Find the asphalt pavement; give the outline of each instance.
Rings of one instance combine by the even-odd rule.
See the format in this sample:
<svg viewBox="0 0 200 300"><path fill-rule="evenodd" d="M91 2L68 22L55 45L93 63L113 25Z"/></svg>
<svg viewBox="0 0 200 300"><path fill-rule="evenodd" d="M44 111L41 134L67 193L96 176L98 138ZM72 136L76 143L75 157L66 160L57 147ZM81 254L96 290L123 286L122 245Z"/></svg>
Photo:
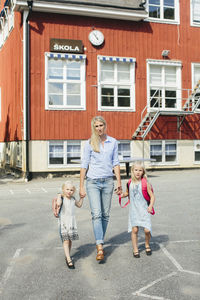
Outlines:
<svg viewBox="0 0 200 300"><path fill-rule="evenodd" d="M63 249L59 238L57 220L53 215L51 208L52 198L57 194L66 178L36 179L26 183L11 176L0 178L0 299L5 300L43 300L56 299L60 300L121 299L194 300L200 300L200 204L200 170L190 170L156 171L148 172L149 179L153 186L156 198L155 209L156 213L152 218L152 235L151 246L153 251L152 256L147 256L144 247L144 233L139 231L139 245L141 258L137 259L133 257L130 235L127 231L128 217L128 208L120 208L117 196L113 196L110 220L105 241L105 259L103 263L99 263L95 260L96 252L88 200L86 196L82 209L76 208L76 216L80 240L73 242L72 253L75 263L76 270L69 270L65 263ZM78 190L79 178L76 176L72 178ZM128 179L122 179L124 191Z"/></svg>

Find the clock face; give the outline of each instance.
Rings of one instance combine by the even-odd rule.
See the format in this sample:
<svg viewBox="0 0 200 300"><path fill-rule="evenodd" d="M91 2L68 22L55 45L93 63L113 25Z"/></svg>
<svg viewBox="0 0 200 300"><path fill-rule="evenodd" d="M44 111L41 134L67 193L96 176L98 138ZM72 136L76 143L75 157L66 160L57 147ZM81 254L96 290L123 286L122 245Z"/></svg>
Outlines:
<svg viewBox="0 0 200 300"><path fill-rule="evenodd" d="M103 44L104 40L104 36L102 32L98 30L94 30L90 32L89 37L89 41L90 41L92 45L97 46L99 46Z"/></svg>

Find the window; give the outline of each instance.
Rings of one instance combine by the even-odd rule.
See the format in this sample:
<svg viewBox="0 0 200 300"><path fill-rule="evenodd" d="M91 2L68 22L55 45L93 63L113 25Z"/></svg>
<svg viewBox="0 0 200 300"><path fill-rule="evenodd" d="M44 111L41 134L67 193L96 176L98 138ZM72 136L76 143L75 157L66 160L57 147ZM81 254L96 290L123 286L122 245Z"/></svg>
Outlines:
<svg viewBox="0 0 200 300"><path fill-rule="evenodd" d="M81 110L85 110L85 55L56 54L58 53L46 53L46 84L45 88L46 104L46 109L50 109Z"/></svg>
<svg viewBox="0 0 200 300"><path fill-rule="evenodd" d="M49 144L49 166L65 166L74 164L76 165L80 163L81 155L81 145L80 141L76 141L72 140L74 141L50 141Z"/></svg>
<svg viewBox="0 0 200 300"><path fill-rule="evenodd" d="M119 141L118 147L118 151L119 159L121 160L130 158L131 156L130 141Z"/></svg>
<svg viewBox="0 0 200 300"><path fill-rule="evenodd" d="M192 0L191 3L190 11L191 13L191 25L198 26L200 26L200 0Z"/></svg>
<svg viewBox="0 0 200 300"><path fill-rule="evenodd" d="M195 163L200 163L200 140L195 140L194 143L194 159Z"/></svg>
<svg viewBox="0 0 200 300"><path fill-rule="evenodd" d="M156 21L160 22L160 21L168 23L178 23L179 21L179 0L147 0L147 8L149 15L149 19L152 21Z"/></svg>
<svg viewBox="0 0 200 300"><path fill-rule="evenodd" d="M165 164L176 163L177 161L177 145L175 141L168 141L162 140L164 141L150 141L150 158L156 160L155 164L158 163L167 163Z"/></svg>
<svg viewBox="0 0 200 300"><path fill-rule="evenodd" d="M98 110L117 110L126 111L135 110L135 58L130 58L108 57L98 56Z"/></svg>
<svg viewBox="0 0 200 300"><path fill-rule="evenodd" d="M200 109L200 102L198 106L197 101L200 101L199 98L200 100L200 83L199 85L200 81L200 63L192 63L192 87L193 91L195 88L195 94L193 104L194 105L196 104L197 105L197 109Z"/></svg>
<svg viewBox="0 0 200 300"><path fill-rule="evenodd" d="M149 108L155 109L170 110L181 109L181 63L177 62L168 62L148 60L147 68L148 78L148 102Z"/></svg>

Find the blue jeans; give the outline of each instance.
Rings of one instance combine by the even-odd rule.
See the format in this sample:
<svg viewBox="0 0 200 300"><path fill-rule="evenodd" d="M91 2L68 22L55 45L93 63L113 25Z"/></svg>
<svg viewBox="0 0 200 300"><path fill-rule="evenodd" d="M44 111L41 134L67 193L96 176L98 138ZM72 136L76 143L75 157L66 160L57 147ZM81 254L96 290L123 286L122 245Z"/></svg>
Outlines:
<svg viewBox="0 0 200 300"><path fill-rule="evenodd" d="M97 246L99 244L103 244L104 242L104 238L106 231L109 219L109 215L111 206L111 202L114 186L114 182L112 177L107 177L109 178L105 178L93 179L87 178L86 185L87 194L89 199L91 211L93 228Z"/></svg>

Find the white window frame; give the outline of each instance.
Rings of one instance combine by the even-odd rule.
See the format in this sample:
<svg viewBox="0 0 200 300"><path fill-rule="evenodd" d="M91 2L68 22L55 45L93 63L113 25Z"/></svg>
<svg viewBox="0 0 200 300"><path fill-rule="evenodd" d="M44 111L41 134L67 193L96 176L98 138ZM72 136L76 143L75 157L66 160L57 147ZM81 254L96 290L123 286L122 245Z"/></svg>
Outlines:
<svg viewBox="0 0 200 300"><path fill-rule="evenodd" d="M2 48L3 44L3 31L1 25L0 26L0 50Z"/></svg>
<svg viewBox="0 0 200 300"><path fill-rule="evenodd" d="M48 141L48 168L59 168L74 167L80 167L81 155L81 141L79 140L50 140L52 141ZM54 143L55 144L62 144L63 148L63 164L51 164L50 161L50 145ZM80 144L80 151L79 156L77 163L67 163L67 145L68 143L72 144L72 143L76 144Z"/></svg>
<svg viewBox="0 0 200 300"><path fill-rule="evenodd" d="M135 63L136 59L134 58L114 57L106 56L100 56L100 54L97 58L98 81L98 111L124 111L122 112L129 111L135 111ZM114 83L112 79L110 82L106 81L101 81L101 62L103 57L107 60L111 59L114 64L114 71L115 81ZM117 68L116 70L117 59L121 60L119 61L121 62L124 58L125 63L130 63L130 81L129 83L123 82L117 82ZM118 85L130 87L130 106L128 107L118 107L117 104L117 87ZM114 86L114 103L115 103L113 107L103 106L101 104L101 87L104 85L109 86Z"/></svg>
<svg viewBox="0 0 200 300"><path fill-rule="evenodd" d="M152 158L151 155L151 145L160 145L161 143L162 155L162 161L160 162L156 162L152 161L151 164L154 165L177 165L178 163L178 155L177 146L178 144L176 140L153 140L149 141L149 148L150 158ZM165 146L168 144L176 144L176 160L174 161L169 161L169 162L165 160L166 153L165 150Z"/></svg>
<svg viewBox="0 0 200 300"><path fill-rule="evenodd" d="M151 110L149 111L155 110L155 111L159 110L166 111L172 111L181 110L182 108L182 98L181 87L182 89L181 80L181 69L182 65L180 61L173 61L155 60L147 59L147 101L148 111ZM177 81L176 90L176 94L177 104L175 108L171 108L167 107L167 109L164 104L164 101L162 101L162 107L150 107L150 97L151 99L150 90L150 86L151 88L150 81L150 66L152 65L158 65L162 67L162 85L154 86L156 90L156 88L161 89L163 94L166 87L164 77L165 73L164 68L168 66L176 67L176 77Z"/></svg>
<svg viewBox="0 0 200 300"><path fill-rule="evenodd" d="M165 19L163 16L163 12L164 0L160 0L161 13L161 17L159 18L148 17L148 18L144 20L147 21L159 23L174 24L180 24L180 9L179 0L174 0L175 2L175 19L173 20L169 19ZM147 11L149 12L149 0L147 0L146 4L145 5Z"/></svg>
<svg viewBox="0 0 200 300"><path fill-rule="evenodd" d="M126 159L131 157L131 141L129 140L119 140L118 143L118 154L119 160L121 160ZM122 151L122 155L119 149L119 145L121 144L129 144L130 148L130 151L129 149L128 154L124 152L128 152L126 151Z"/></svg>
<svg viewBox="0 0 200 300"><path fill-rule="evenodd" d="M11 32L11 31L14 27L14 14L13 7L10 7L8 18L9 28L9 32Z"/></svg>
<svg viewBox="0 0 200 300"><path fill-rule="evenodd" d="M67 54L66 55L61 53L54 53L46 52L45 55L45 109L48 110L86 110L86 56L84 55L68 54L69 58L65 58ZM73 83L80 83L80 97L81 97L80 101L80 105L68 106L70 105L49 105L48 96L48 82L60 83L64 83L66 87L66 82ZM57 59L61 59L60 58L56 58L58 56L65 60L76 61L80 61L80 81L78 82L68 80L54 79L48 79L48 62L51 54ZM64 86L64 93L66 96L66 89ZM81 55L82 59L78 59Z"/></svg>
<svg viewBox="0 0 200 300"><path fill-rule="evenodd" d="M200 16L199 18L199 22L196 21L196 23L193 19L194 6L194 2L197 0L190 0L190 25L196 27L200 27ZM199 5L200 7L200 2Z"/></svg>
<svg viewBox="0 0 200 300"><path fill-rule="evenodd" d="M191 64L192 74L192 91L194 89L197 83L195 81L195 67L198 67L200 70L200 63L193 63ZM199 113L200 110L200 108L198 105L198 108L196 109ZM198 93L200 93L200 88L198 88ZM200 78L199 79L200 81Z"/></svg>
<svg viewBox="0 0 200 300"><path fill-rule="evenodd" d="M200 140L194 140L194 164L200 164L200 160L198 161L199 160L195 160L195 152L200 152Z"/></svg>

